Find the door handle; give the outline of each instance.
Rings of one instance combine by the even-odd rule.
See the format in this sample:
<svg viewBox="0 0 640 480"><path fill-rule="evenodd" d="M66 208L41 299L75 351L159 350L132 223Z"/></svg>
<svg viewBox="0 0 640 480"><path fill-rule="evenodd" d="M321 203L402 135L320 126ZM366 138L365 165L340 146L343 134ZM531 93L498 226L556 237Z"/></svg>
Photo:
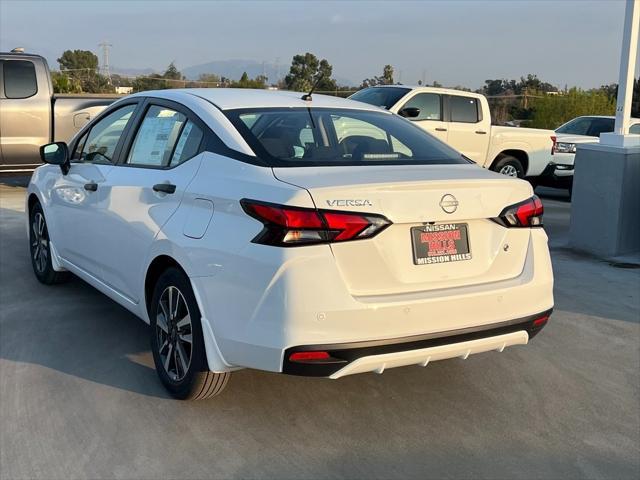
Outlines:
<svg viewBox="0 0 640 480"><path fill-rule="evenodd" d="M161 184L156 184L152 187L155 192L161 192L167 194L173 194L176 190L176 186L172 184L166 183L159 183Z"/></svg>
<svg viewBox="0 0 640 480"><path fill-rule="evenodd" d="M478 130L474 132L477 134L481 134L483 135L487 133L486 131Z"/></svg>
<svg viewBox="0 0 640 480"><path fill-rule="evenodd" d="M435 128L435 131L445 132L448 130L445 128L437 127L439 128Z"/></svg>
<svg viewBox="0 0 640 480"><path fill-rule="evenodd" d="M84 185L84 189L88 191L93 191L93 192L97 191L98 188L98 184L94 182L91 182Z"/></svg>

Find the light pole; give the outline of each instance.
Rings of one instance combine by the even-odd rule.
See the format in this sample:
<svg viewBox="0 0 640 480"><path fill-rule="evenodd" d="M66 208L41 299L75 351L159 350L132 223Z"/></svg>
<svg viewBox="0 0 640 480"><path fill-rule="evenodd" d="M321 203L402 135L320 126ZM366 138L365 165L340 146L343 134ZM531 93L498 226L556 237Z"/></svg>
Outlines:
<svg viewBox="0 0 640 480"><path fill-rule="evenodd" d="M626 137L629 133L635 68L638 52L638 48L640 24L640 0L626 0L625 21L621 53L615 125L614 132L602 134L600 143L614 146L637 145L640 140L637 136Z"/></svg>

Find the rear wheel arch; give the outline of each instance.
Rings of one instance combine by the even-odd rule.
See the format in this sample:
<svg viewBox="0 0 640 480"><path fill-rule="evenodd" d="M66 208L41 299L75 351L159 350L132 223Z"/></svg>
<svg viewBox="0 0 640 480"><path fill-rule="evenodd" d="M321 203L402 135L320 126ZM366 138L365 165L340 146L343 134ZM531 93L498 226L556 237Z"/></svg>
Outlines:
<svg viewBox="0 0 640 480"><path fill-rule="evenodd" d="M41 204L41 203L38 197L35 193L31 193L28 198L28 213L30 214L33 208L36 204Z"/></svg>
<svg viewBox="0 0 640 480"><path fill-rule="evenodd" d="M155 257L149 265L145 277L144 289L145 297L145 305L148 313L151 302L153 296L153 292L156 284L161 275L169 268L176 268L186 274L185 270L181 266L175 259L167 255L160 255Z"/></svg>
<svg viewBox="0 0 640 480"><path fill-rule="evenodd" d="M513 157L518 160L521 164L524 170L525 176L528 169L529 163L529 159L528 155L525 151L521 150L513 149L515 150L505 150L500 152L494 159L490 167L490 170L496 171L496 166L503 158L508 157Z"/></svg>
<svg viewBox="0 0 640 480"><path fill-rule="evenodd" d="M151 323L150 312L155 286L162 275L168 268L176 268L189 277L182 265L174 258L165 254L160 254L153 259L147 268L144 285L144 291L145 311L147 314L146 322ZM203 333L205 340L206 354L207 362L211 371L219 372L228 370L229 366L225 361L219 349L213 328L208 319L201 317L201 321ZM203 307L201 299L196 287L192 282L191 286L195 296L201 312L203 311Z"/></svg>

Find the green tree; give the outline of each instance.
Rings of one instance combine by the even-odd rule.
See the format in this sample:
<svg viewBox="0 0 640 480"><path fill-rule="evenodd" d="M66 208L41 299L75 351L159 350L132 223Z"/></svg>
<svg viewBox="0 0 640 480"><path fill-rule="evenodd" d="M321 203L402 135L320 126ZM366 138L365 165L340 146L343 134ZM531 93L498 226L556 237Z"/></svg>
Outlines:
<svg viewBox="0 0 640 480"><path fill-rule="evenodd" d="M182 75L180 71L176 67L174 62L171 62L163 74L163 78L171 80L183 80L184 77Z"/></svg>
<svg viewBox="0 0 640 480"><path fill-rule="evenodd" d="M81 71L85 73L89 71L96 74L98 67L98 57L93 52L85 50L66 50L57 60L62 70L69 70L71 75Z"/></svg>
<svg viewBox="0 0 640 480"><path fill-rule="evenodd" d="M390 85L394 84L394 77L393 79L394 71L393 66L389 65L384 65L383 72L382 76L376 76L362 81L360 88L365 88L378 85Z"/></svg>
<svg viewBox="0 0 640 480"><path fill-rule="evenodd" d="M615 111L615 100L611 99L606 93L598 90L586 91L575 88L571 88L565 95L544 95L539 98L531 98L531 120L527 122L527 126L535 128L555 129L560 125L573 118L583 115L613 115Z"/></svg>
<svg viewBox="0 0 640 480"><path fill-rule="evenodd" d="M55 93L82 93L82 88L79 80L68 75L62 72L52 71L51 76L54 92Z"/></svg>
<svg viewBox="0 0 640 480"><path fill-rule="evenodd" d="M254 79L250 79L247 73L244 71L239 81L231 82L230 86L234 88L247 88L262 89L266 88L267 77L260 75Z"/></svg>
<svg viewBox="0 0 640 480"><path fill-rule="evenodd" d="M636 118L640 118L640 77L634 79L632 98L632 105L631 116ZM613 83L608 85L602 85L599 90L605 93L612 101L617 102L618 84Z"/></svg>
<svg viewBox="0 0 640 480"><path fill-rule="evenodd" d="M394 84L394 70L393 66L389 65L385 65L383 69L383 75L382 77L385 85L390 85Z"/></svg>
<svg viewBox="0 0 640 480"><path fill-rule="evenodd" d="M133 88L135 92L151 90L158 90L170 88L168 84L162 75L158 74L153 74L146 76L142 76L136 77L132 84Z"/></svg>
<svg viewBox="0 0 640 480"><path fill-rule="evenodd" d="M61 69L61 73L69 78L69 84L66 84L64 79L58 78L58 89L69 89L75 93L105 93L112 92L113 89L107 78L98 73L98 58L93 52L85 50L65 50L58 60Z"/></svg>
<svg viewBox="0 0 640 480"><path fill-rule="evenodd" d="M326 59L319 60L314 54L308 52L303 55L294 55L289 73L285 78L286 89L305 92L309 91L322 75L322 78L316 87L316 91L328 91L335 90L337 86L335 80L331 79L332 71L332 67Z"/></svg>

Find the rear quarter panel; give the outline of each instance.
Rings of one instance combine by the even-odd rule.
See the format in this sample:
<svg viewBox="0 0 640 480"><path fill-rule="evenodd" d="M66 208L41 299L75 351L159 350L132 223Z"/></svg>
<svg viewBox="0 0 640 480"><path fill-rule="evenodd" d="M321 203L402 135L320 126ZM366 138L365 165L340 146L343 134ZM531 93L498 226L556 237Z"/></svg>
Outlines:
<svg viewBox="0 0 640 480"><path fill-rule="evenodd" d="M552 143L551 137L555 134L552 130L548 130L524 128L491 126L491 142L485 166L488 168L501 153L510 150L517 150L525 152L528 158L528 168L525 176L539 176L552 159L551 153Z"/></svg>
<svg viewBox="0 0 640 480"><path fill-rule="evenodd" d="M69 143L75 134L90 121L94 118L108 106L121 97L115 95L93 96L63 96L54 96L54 131L53 133L54 141L61 141Z"/></svg>

